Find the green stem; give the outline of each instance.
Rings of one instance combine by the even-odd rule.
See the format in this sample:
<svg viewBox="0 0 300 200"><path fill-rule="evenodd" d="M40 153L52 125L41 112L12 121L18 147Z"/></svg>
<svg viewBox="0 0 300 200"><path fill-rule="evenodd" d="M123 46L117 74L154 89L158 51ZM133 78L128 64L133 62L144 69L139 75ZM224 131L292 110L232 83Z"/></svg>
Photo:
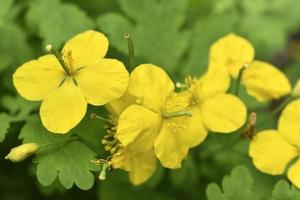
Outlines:
<svg viewBox="0 0 300 200"><path fill-rule="evenodd" d="M71 71L70 70L63 59L62 55L57 51L52 48L52 45L48 45L50 46L46 47L47 51L55 56L61 65L63 69L66 73L67 75L71 75Z"/></svg>
<svg viewBox="0 0 300 200"><path fill-rule="evenodd" d="M91 116L92 119L98 119L110 124L114 124L115 123L111 120L100 116L94 113L92 113Z"/></svg>
<svg viewBox="0 0 300 200"><path fill-rule="evenodd" d="M239 96L239 92L241 83L242 76L244 72L247 67L245 66L244 66L240 69L236 82L236 87L234 93L236 96Z"/></svg>
<svg viewBox="0 0 300 200"><path fill-rule="evenodd" d="M127 35L126 33L124 37L127 41L128 49L128 57L129 67L129 71L132 71L134 67L134 58L135 54L134 47L133 43L131 39L131 37L127 32Z"/></svg>
<svg viewBox="0 0 300 200"><path fill-rule="evenodd" d="M294 97L290 96L288 97L283 101L282 101L276 109L272 112L271 113L270 115L263 120L258 123L257 123L256 127L262 126L263 125L269 121L271 119L280 113L283 108L294 99L292 98Z"/></svg>
<svg viewBox="0 0 300 200"><path fill-rule="evenodd" d="M71 141L78 140L81 138L79 136L75 136L68 139L64 140L62 140L50 143L40 145L40 148L45 148L50 146L59 144L64 143L70 142Z"/></svg>

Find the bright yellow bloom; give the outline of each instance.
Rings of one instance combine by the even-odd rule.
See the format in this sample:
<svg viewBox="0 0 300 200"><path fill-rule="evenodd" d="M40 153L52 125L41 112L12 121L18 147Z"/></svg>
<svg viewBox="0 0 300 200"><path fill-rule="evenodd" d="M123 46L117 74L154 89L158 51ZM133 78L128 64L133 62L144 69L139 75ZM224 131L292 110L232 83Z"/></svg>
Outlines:
<svg viewBox="0 0 300 200"><path fill-rule="evenodd" d="M189 103L186 93L179 94L174 92L174 84L165 72L160 68L150 64L144 64L137 67L131 74L128 89L128 93L135 98L135 104L131 105L123 111L119 118L116 135L115 136L120 142L122 147L129 149L132 153L132 155L136 154L141 155L149 155L146 160L145 169L155 169L154 162L155 154L165 168L179 168L189 149L194 143L194 135L197 133L202 133L202 128L193 118L189 116L190 113L188 109ZM151 170L148 170L148 174L138 175L145 178L149 177ZM204 131L201 140L203 141L206 135ZM153 163L151 167L146 163Z"/></svg>
<svg viewBox="0 0 300 200"><path fill-rule="evenodd" d="M223 37L216 42L211 46L210 53L210 68L218 67L216 68L224 67L227 69L232 77L237 78L240 71L244 66L246 68L243 73L241 80L241 83L245 85L247 92L258 100L261 101L266 101L272 99L277 99L290 93L291 91L291 86L288 80L284 74L274 66L268 63L254 60L254 49L250 42L243 38L234 34L230 34Z"/></svg>
<svg viewBox="0 0 300 200"><path fill-rule="evenodd" d="M225 94L229 87L230 83L230 78L228 75L228 71L223 68L211 68L204 76L199 79L188 79L187 84L189 87L187 91L191 93L191 99L190 99L193 116L196 125L202 127L202 133L198 132L197 134L199 139L194 140L196 146L200 141L201 143L200 135L209 130L214 132L225 133L230 133L237 130L245 123L246 119L247 111L245 106L241 100L237 97L233 95L229 94Z"/></svg>
<svg viewBox="0 0 300 200"><path fill-rule="evenodd" d="M49 54L41 57L36 60L32 60L24 64L16 70L13 76L13 82L20 95L25 98L32 101L42 101L40 112L41 120L44 126L50 131L56 133L66 133L80 122L85 114L88 103L97 106L105 104L122 96L126 90L128 82L128 74L122 62L114 59L104 58L108 48L108 40L103 34L95 31L89 30L75 36L68 41L62 49L61 54L63 61L59 61L54 55Z"/></svg>
<svg viewBox="0 0 300 200"><path fill-rule="evenodd" d="M299 173L300 169L300 150L299 152L300 144L300 123L299 125L300 117L300 101L299 99L292 102L285 108L280 117L278 126L278 130L269 130L263 131L255 135L250 145L249 154L252 157L254 165L261 171L273 175L280 175L284 173L286 168L293 159L297 158L298 160L292 163L291 167L288 169L287 174L289 180L300 189L300 177Z"/></svg>

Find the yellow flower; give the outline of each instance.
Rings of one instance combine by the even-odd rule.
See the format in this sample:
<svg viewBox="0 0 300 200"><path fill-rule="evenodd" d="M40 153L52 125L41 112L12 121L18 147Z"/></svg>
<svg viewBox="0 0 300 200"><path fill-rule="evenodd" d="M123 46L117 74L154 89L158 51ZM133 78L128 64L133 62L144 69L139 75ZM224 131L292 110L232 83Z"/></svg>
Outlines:
<svg viewBox="0 0 300 200"><path fill-rule="evenodd" d="M252 158L254 165L261 171L273 175L279 175L283 174L288 166L290 166L287 173L288 179L295 185L300 189L300 158L300 150L299 152L300 144L300 123L299 125L300 117L300 100L296 100L292 102L285 108L280 117L278 126L278 130L266 130L258 133L251 142L249 152L249 154ZM294 162L290 165L290 161L294 160ZM293 159L297 157L297 161Z"/></svg>
<svg viewBox="0 0 300 200"><path fill-rule="evenodd" d="M119 168L129 172L129 176L130 182L134 184L135 185L139 185L143 183L149 179L153 174L155 172L156 166L156 158L153 149L152 149L148 151L138 152L133 149L129 148L131 147L126 147L119 152L115 154L114 155L111 161L111 165L115 168Z"/></svg>
<svg viewBox="0 0 300 200"><path fill-rule="evenodd" d="M65 133L74 127L81 121L85 114L88 103L97 106L105 104L108 102L121 97L126 90L128 82L128 73L123 64L119 61L114 59L104 58L108 48L108 40L103 34L92 30L88 30L73 37L66 43L61 52L61 57L60 61L55 55L49 54L41 57L36 60L32 60L24 64L16 70L13 76L13 82L17 90L21 96L28 100L35 101L42 101L40 112L41 120L44 126L50 131L56 133Z"/></svg>
<svg viewBox="0 0 300 200"><path fill-rule="evenodd" d="M129 172L129 176L130 182L136 185L140 185L146 181L152 176L155 171L156 167L156 158L154 153L153 148L148 151L137 151L133 148L136 144L130 145L125 146L127 147L121 147L121 145L116 138L114 138L118 124L119 117L125 109L131 105L136 103L136 99L131 95L127 91L122 97L107 104L105 106L109 112L112 123L108 129L108 133L104 141L106 150L111 152L112 156L109 162L112 167L118 169L122 169Z"/></svg>
<svg viewBox="0 0 300 200"><path fill-rule="evenodd" d="M35 143L28 143L16 147L12 149L11 150L7 156L4 158L11 160L13 162L20 162L24 160L39 150L39 145Z"/></svg>
<svg viewBox="0 0 300 200"><path fill-rule="evenodd" d="M288 80L284 74L274 66L268 63L254 60L254 49L250 42L243 38L234 34L229 34L220 39L211 46L210 53L210 64L209 68L218 67L216 68L224 67L227 69L232 77L237 78L240 71L244 66L245 69L241 78L241 83L245 85L247 92L258 100L261 101L266 101L272 99L277 99L290 93L291 91L291 86Z"/></svg>
<svg viewBox="0 0 300 200"><path fill-rule="evenodd" d="M199 79L187 79L186 84L189 87L187 91L191 94L190 102L193 115L194 125L202 127L202 132L197 133L198 137L195 136L195 146L201 142L203 136L200 135L209 130L214 132L225 133L230 133L237 130L245 123L246 119L247 111L245 106L241 100L237 97L233 95L229 94L225 94L229 87L230 83L230 78L228 75L228 71L223 68L213 68L208 70L208 72L204 76Z"/></svg>
<svg viewBox="0 0 300 200"><path fill-rule="evenodd" d="M124 110L120 116L115 137L120 141L122 147L129 149L132 155L140 155L143 160L143 154L148 154L147 163L152 163L151 167L147 164L147 169L155 169L153 162L155 154L165 168L179 168L189 149L194 144L194 135L197 133L202 133L202 127L194 124L198 124L190 115L188 108L189 102L186 93L174 93L174 84L165 72L159 67L149 64L144 64L137 67L131 74L128 89L128 93L135 98L136 103L131 105ZM201 141L205 138L206 133L204 131ZM144 175L140 177L149 177L149 173ZM142 163L140 161L136 163Z"/></svg>

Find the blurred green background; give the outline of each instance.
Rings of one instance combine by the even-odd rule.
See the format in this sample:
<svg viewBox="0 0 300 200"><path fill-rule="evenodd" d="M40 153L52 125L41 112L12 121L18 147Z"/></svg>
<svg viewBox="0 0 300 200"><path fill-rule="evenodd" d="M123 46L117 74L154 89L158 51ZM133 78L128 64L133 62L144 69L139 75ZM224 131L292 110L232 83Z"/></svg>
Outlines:
<svg viewBox="0 0 300 200"><path fill-rule="evenodd" d="M162 200L166 199L251 200L263 200L267 199L282 200L282 194L286 200L299 200L300 193L296 188L290 188L288 181L278 181L286 177L273 177L259 173L253 166L247 154L249 140L240 140L232 145L237 136L211 134L205 142L191 151L182 168L177 170L167 170L159 167L151 180L139 187L130 186L126 173L117 170L109 174L107 180L103 182L96 180L92 188L86 191L79 189L75 186L71 189L65 189L65 184L61 184L59 180L46 184L47 178L40 178L46 187L39 183L36 176L36 161L31 159L19 164L14 164L3 159L11 148L20 144L19 131L23 132L21 138L32 137L30 131L40 132L38 127L27 128L33 123L32 116L36 116L38 104L25 101L16 94L11 78L15 69L24 62L39 57L45 53L44 48L46 44L51 44L58 49L72 36L85 30L95 29L105 33L109 37L110 45L108 56L119 59L128 64L127 45L123 34L130 33L134 44L136 56L135 64L150 62L164 68L175 81L181 81L188 75L198 76L206 70L210 45L220 37L231 32L244 36L252 42L256 50L256 59L264 60L274 64L287 74L293 84L300 76L300 0L115 0L0 0L0 159L0 199L4 200L93 199L116 200L155 199ZM242 91L242 97L250 111L254 110L259 113L259 118L265 118L278 103L262 104L249 97ZM87 126L98 135L99 155L103 154L99 139L105 132L98 125L95 129L92 125L82 125L81 132L85 132ZM275 118L263 127L276 128L276 118ZM54 167L48 163L49 174ZM75 161L68 169L76 166ZM80 186L85 190L89 186ZM26 124L27 130L21 128Z"/></svg>

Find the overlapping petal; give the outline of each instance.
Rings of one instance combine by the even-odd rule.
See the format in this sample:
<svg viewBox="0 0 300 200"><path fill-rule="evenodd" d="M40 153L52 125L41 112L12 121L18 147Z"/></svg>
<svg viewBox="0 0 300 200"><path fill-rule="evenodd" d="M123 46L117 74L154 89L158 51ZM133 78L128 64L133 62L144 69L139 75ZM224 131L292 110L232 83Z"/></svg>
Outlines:
<svg viewBox="0 0 300 200"><path fill-rule="evenodd" d="M300 188L300 172L299 174L300 168L300 159L298 159L296 163L292 164L292 165L288 170L288 178L295 186L296 184L296 187Z"/></svg>
<svg viewBox="0 0 300 200"><path fill-rule="evenodd" d="M131 73L130 78L128 89L129 93L134 96L140 101L141 105L158 112L161 110L168 95L174 91L174 85L172 81L163 69L151 64L142 64L135 68L135 70Z"/></svg>
<svg viewBox="0 0 300 200"><path fill-rule="evenodd" d="M297 149L289 143L282 137L278 131L274 130L268 130L259 133L256 135L250 145L249 153L253 160L254 165L261 171L270 174L274 175L278 175L283 173L287 165L293 158L297 156Z"/></svg>
<svg viewBox="0 0 300 200"><path fill-rule="evenodd" d="M117 154L113 157L112 162L114 168L120 168L129 171L129 177L131 182L135 185L139 185L143 183L149 179L153 174L155 172L156 166L156 158L152 149L148 151L142 152L138 152L132 151L129 149L125 149L124 151L119 154Z"/></svg>
<svg viewBox="0 0 300 200"><path fill-rule="evenodd" d="M225 93L228 89L230 85L230 76L227 69L223 67L211 66L215 64L210 64L209 70L208 70L206 74L197 81L196 90L197 97L202 100L212 97L218 94Z"/></svg>
<svg viewBox="0 0 300 200"><path fill-rule="evenodd" d="M186 137L187 131L186 127L182 123L180 118L186 118L185 116L176 118L165 120L155 142L154 147L155 154L161 163L164 167L173 169L181 167L181 162L186 156L188 152L189 148L188 141L188 137Z"/></svg>
<svg viewBox="0 0 300 200"><path fill-rule="evenodd" d="M200 105L200 108L202 113L203 121L206 127L210 130L215 132L226 133L230 133L240 128L244 124L246 120L247 110L245 106L241 100L234 95L226 94L221 94L206 100Z"/></svg>
<svg viewBox="0 0 300 200"><path fill-rule="evenodd" d="M296 145L294 146L300 147L300 122L299 124L300 118L300 99L296 100L295 100L289 104L288 105L283 111L280 117L279 122L278 129L279 131L290 143Z"/></svg>
<svg viewBox="0 0 300 200"><path fill-rule="evenodd" d="M208 131L203 122L203 119L201 111L197 106L193 106L191 109L192 115L192 117L186 118L186 127L185 136L189 141L188 143L191 148L196 146L202 143L206 138L208 134Z"/></svg>
<svg viewBox="0 0 300 200"><path fill-rule="evenodd" d="M88 103L95 105L102 105L108 102L116 99L121 97L125 92L127 88L129 77L128 73L123 63L117 60L113 59L102 59L92 64L79 70L75 77L78 86L83 93Z"/></svg>
<svg viewBox="0 0 300 200"><path fill-rule="evenodd" d="M245 39L241 37L234 34L230 34L221 38L212 45L210 49L210 62L220 66L220 67L224 67L225 66L233 77L237 77L240 70L243 66L245 64L250 64L254 58L255 50L254 52L254 47Z"/></svg>
<svg viewBox="0 0 300 200"><path fill-rule="evenodd" d="M108 40L105 35L99 32L93 30L89 30L82 33L78 34L72 38L65 44L63 48L62 53L64 56L66 63L68 63L72 60L68 60L65 58L69 55L70 55L74 61L72 64L73 71L81 67L85 67L90 65L90 64L95 62L102 58L106 55L108 48Z"/></svg>
<svg viewBox="0 0 300 200"><path fill-rule="evenodd" d="M268 63L260 61L253 61L249 67L243 71L242 82L245 86L248 93L252 96L261 101L265 101L273 99L277 99L290 93L291 91L291 86L286 76L279 70L274 66Z"/></svg>
<svg viewBox="0 0 300 200"><path fill-rule="evenodd" d="M82 119L86 113L87 103L82 93L77 86L76 86L71 78L67 78L61 86L52 92L46 97L42 103L40 108L40 112L41 120L43 124L50 132L59 133L67 133L71 129L75 127Z"/></svg>
<svg viewBox="0 0 300 200"><path fill-rule="evenodd" d="M151 149L157 136L159 129L161 125L161 120L159 115L146 108L142 106L136 105L131 105L120 115L117 130L115 137L121 142L122 146L126 146L130 144L135 151L146 151Z"/></svg>
<svg viewBox="0 0 300 200"><path fill-rule="evenodd" d="M42 100L47 97L49 93L58 88L64 79L64 72L60 64L54 55L46 55L41 57L36 60L32 60L27 62L17 69L13 76L13 83L15 87L21 96L29 100L35 101L38 100Z"/></svg>

